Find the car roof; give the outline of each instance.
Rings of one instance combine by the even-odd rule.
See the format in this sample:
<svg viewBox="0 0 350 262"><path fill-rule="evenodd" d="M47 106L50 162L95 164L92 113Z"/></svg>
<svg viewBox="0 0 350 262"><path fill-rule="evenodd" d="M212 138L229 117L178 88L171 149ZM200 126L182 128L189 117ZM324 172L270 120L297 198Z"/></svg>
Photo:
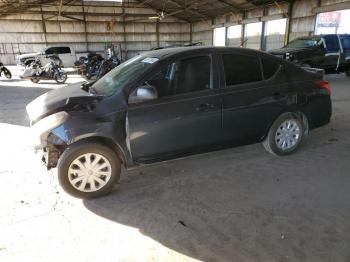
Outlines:
<svg viewBox="0 0 350 262"><path fill-rule="evenodd" d="M350 36L349 34L321 34L321 35L305 36L299 37L295 39L311 40L320 40L322 37L327 36L338 36L336 35L343 36Z"/></svg>
<svg viewBox="0 0 350 262"><path fill-rule="evenodd" d="M226 47L203 46L202 46L196 46L192 47L178 47L161 49L157 50L149 51L142 53L143 56L148 57L152 57L157 58L161 60L169 57L172 56L180 55L180 54L208 52L227 51L234 52L242 54L251 55L255 55L255 56L263 53L263 52L256 50L246 48Z"/></svg>
<svg viewBox="0 0 350 262"><path fill-rule="evenodd" d="M299 37L294 40L296 40L300 39L301 40L320 40L322 36L318 35L314 35L316 36L307 36Z"/></svg>

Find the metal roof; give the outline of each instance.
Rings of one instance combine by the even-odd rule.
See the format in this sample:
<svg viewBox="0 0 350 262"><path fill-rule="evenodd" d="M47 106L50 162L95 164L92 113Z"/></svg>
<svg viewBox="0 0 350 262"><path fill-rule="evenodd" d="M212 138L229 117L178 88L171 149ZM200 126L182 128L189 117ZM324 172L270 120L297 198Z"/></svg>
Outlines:
<svg viewBox="0 0 350 262"><path fill-rule="evenodd" d="M185 20L191 22L199 21L205 19L210 19L214 18L218 16L237 12L237 13L269 5L276 4L283 2L288 2L290 1L274 0L276 1L270 0L197 0L193 1L187 0L145 0L140 2L146 4L152 8L157 10L161 10L167 13L164 15L172 15L180 19Z"/></svg>
<svg viewBox="0 0 350 262"><path fill-rule="evenodd" d="M0 0L0 16L30 12L34 12L36 11L31 11L33 7L38 7L55 6L59 12L69 14L69 9L65 8L68 6L104 6L134 8L140 8L144 6L154 9L157 13L160 19L171 16L175 17L188 22L194 22L204 20L211 19L217 16L254 9L268 5L277 4L280 2L290 2L287 0L125 0L121 3L116 2L65 0ZM142 13L137 15L142 18Z"/></svg>

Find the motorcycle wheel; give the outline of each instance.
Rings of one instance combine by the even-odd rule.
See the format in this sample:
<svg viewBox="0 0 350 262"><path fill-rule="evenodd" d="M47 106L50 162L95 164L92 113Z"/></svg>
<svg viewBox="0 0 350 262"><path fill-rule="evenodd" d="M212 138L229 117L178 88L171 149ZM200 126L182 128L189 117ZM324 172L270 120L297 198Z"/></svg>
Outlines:
<svg viewBox="0 0 350 262"><path fill-rule="evenodd" d="M62 84L66 82L67 78L67 73L62 73L64 74L57 74L55 77L55 81L60 84Z"/></svg>
<svg viewBox="0 0 350 262"><path fill-rule="evenodd" d="M10 71L6 68L4 68L3 71L4 75L7 79L11 79L12 77L12 75Z"/></svg>
<svg viewBox="0 0 350 262"><path fill-rule="evenodd" d="M30 78L31 82L35 83L39 83L40 80L37 78Z"/></svg>

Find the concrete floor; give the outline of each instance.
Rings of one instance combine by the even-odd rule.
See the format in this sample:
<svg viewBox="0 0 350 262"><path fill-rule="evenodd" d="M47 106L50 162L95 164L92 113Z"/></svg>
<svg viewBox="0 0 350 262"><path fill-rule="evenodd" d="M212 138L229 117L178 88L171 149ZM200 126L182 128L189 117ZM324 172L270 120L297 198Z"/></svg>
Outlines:
<svg viewBox="0 0 350 262"><path fill-rule="evenodd" d="M350 80L342 75L327 76L333 87L334 116L330 125L313 131L296 154L283 158L271 156L259 145L248 146L197 156L123 173L121 183L111 195L97 200L83 201L71 198L57 185L56 170L46 171L39 161L40 155L34 153L29 146L28 124L24 109L25 104L37 96L57 86L51 83L32 85L26 81L14 80L8 82L0 80L0 255L0 261L191 261L195 260L210 261L316 261L350 262ZM82 80L76 76L70 76L69 83Z"/></svg>

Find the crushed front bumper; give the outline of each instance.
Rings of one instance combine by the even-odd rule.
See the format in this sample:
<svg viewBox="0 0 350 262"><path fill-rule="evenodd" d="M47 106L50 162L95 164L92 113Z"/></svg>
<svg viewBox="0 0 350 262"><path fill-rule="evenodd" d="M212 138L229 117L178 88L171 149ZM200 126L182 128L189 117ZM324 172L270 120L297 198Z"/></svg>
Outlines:
<svg viewBox="0 0 350 262"><path fill-rule="evenodd" d="M53 146L50 146L43 148L42 153L43 151L42 160L43 162L49 171L51 168L55 168L57 166L58 160L60 156L60 150L59 150Z"/></svg>

